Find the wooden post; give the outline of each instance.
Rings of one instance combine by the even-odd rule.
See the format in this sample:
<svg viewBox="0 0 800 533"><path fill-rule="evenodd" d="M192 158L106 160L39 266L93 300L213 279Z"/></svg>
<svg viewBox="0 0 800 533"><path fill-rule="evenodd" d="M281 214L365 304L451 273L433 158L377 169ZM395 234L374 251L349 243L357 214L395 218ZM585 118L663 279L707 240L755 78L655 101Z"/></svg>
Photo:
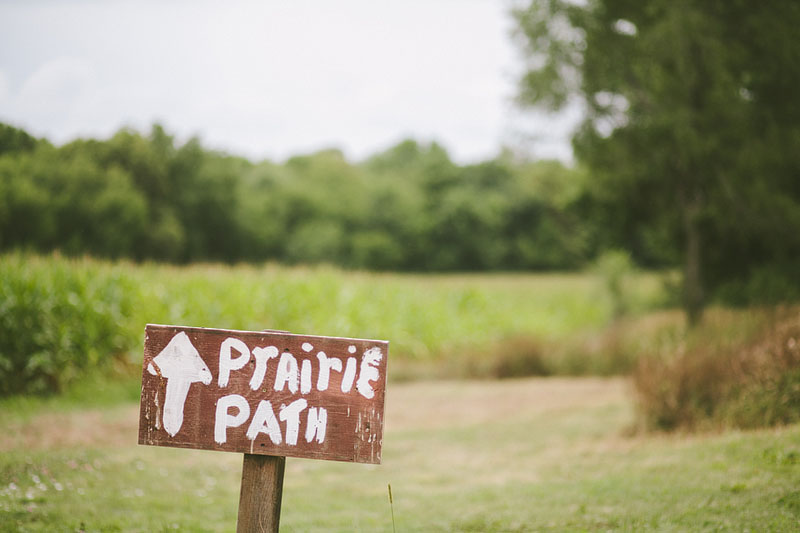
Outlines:
<svg viewBox="0 0 800 533"><path fill-rule="evenodd" d="M237 533L278 533L279 525L285 464L285 457L244 454L243 466L237 524Z"/></svg>
<svg viewBox="0 0 800 533"><path fill-rule="evenodd" d="M280 514L285 466L285 457L249 454L244 454L237 523L237 533L277 533L279 529ZM287 331L267 329L264 332L281 333L288 333Z"/></svg>

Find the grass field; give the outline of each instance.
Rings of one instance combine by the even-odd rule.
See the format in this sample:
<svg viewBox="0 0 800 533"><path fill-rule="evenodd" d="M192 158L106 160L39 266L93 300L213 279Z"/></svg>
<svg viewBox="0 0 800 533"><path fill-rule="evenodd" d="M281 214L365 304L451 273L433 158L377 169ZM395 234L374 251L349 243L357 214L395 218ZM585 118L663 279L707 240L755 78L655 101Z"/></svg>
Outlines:
<svg viewBox="0 0 800 533"><path fill-rule="evenodd" d="M800 523L800 425L760 431L691 435L632 435L633 414L627 382L620 378L535 378L518 380L428 382L393 384L388 391L383 465L373 466L294 459L287 460L281 531L393 531L386 484L392 484L396 531L747 531L796 531ZM0 420L0 531L232 531L235 525L242 457L232 454L136 446L137 407L131 402L104 408L67 408L53 413L46 403L17 414L4 413Z"/></svg>
<svg viewBox="0 0 800 533"><path fill-rule="evenodd" d="M795 531L800 529L800 425L772 429L685 434L643 433L631 380L620 377L563 377L567 375L626 373L642 357L670 359L677 354L701 353L711 343L721 354L739 349L777 321L772 311L710 309L703 327L688 333L680 311L658 308L664 297L656 274L638 274L629 278L625 319L612 320L613 303L597 274L514 274L431 276L363 273L317 268L134 265L14 254L0 257L0 379L15 379L15 365L34 361L44 372L30 374L33 385L69 372L65 388L57 395L13 394L0 399L0 531L231 531L235 525L242 459L240 455L136 446L143 327L147 322L242 329L280 328L299 333L390 339L386 424L382 466L371 466L288 459L282 519L283 531L393 531L386 485L392 484L396 531ZM561 377L474 381L470 378L502 375L555 374Z"/></svg>
<svg viewBox="0 0 800 533"><path fill-rule="evenodd" d="M198 265L183 267L150 264L112 263L91 260L11 254L0 256L0 394L47 391L76 381L86 372L115 358L139 366L144 325L154 323L250 330L277 329L300 333L390 340L393 363L392 380L437 376L462 371L465 354L479 361L487 351L499 351L498 343L513 341L546 352L550 344L604 329L611 319L612 302L599 276L585 273L557 274L424 275L347 272L331 268L289 268L272 265L252 266ZM652 308L662 296L658 275L641 274L631 279L631 307L638 310ZM473 365L470 373L492 375L493 369Z"/></svg>

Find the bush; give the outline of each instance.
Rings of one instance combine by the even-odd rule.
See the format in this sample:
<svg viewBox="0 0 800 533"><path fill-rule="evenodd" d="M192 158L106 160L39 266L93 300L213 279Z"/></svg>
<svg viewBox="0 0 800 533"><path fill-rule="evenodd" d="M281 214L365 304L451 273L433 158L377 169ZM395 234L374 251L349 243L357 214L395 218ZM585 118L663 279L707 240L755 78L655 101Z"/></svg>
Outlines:
<svg viewBox="0 0 800 533"><path fill-rule="evenodd" d="M616 320L629 313L632 306L632 294L631 281L635 272L634 264L629 253L619 250L611 250L605 252L596 259L593 269L602 280L604 289L610 301L612 310L612 318Z"/></svg>
<svg viewBox="0 0 800 533"><path fill-rule="evenodd" d="M129 348L130 342L122 326L130 314L133 303L130 284L119 273L96 263L73 261L49 261L18 255L8 255L0 258L0 396L23 392L44 393L57 392L89 370L103 366Z"/></svg>
<svg viewBox="0 0 800 533"><path fill-rule="evenodd" d="M552 374L552 371L543 357L540 345L533 340L521 336L506 340L503 344L503 349L495 354L494 369L494 376L498 378L507 378L529 376L546 376Z"/></svg>
<svg viewBox="0 0 800 533"><path fill-rule="evenodd" d="M763 330L758 339L737 347L714 345L709 343L699 344L670 360L647 358L640 360L633 377L642 423L647 429L691 429L707 427L763 427L800 421L800 312L794 311L792 315Z"/></svg>

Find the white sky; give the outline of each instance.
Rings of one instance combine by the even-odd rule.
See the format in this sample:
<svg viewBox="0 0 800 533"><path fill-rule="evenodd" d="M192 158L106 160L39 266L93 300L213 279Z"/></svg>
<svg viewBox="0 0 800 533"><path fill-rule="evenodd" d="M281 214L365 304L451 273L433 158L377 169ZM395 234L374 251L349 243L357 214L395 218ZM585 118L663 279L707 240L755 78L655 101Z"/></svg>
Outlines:
<svg viewBox="0 0 800 533"><path fill-rule="evenodd" d="M327 147L338 147L356 161L408 137L442 143L457 161L468 162L493 157L504 144L520 148L537 157L571 158L568 136L578 115L574 110L561 117L523 114L513 105L516 80L522 62L511 39L510 0L279 0L245 1L7 0L0 2L0 119L61 144L77 136L107 137L124 124L145 131L156 120L181 138L198 134L205 145L256 159L278 159Z"/></svg>

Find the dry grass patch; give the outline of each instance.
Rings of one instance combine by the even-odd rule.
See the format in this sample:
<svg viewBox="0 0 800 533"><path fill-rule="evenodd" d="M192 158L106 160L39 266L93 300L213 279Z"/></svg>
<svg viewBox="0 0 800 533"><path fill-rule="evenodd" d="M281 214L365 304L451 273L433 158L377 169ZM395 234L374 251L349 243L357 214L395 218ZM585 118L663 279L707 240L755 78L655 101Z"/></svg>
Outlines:
<svg viewBox="0 0 800 533"><path fill-rule="evenodd" d="M705 328L715 330L713 334L698 332L692 344L686 345L672 358L654 357L642 358L633 375L642 426L646 428L671 429L681 428L688 429L716 427L757 427L800 422L800 310L795 308L766 314L752 315L753 320L737 328L737 321L716 314Z"/></svg>

